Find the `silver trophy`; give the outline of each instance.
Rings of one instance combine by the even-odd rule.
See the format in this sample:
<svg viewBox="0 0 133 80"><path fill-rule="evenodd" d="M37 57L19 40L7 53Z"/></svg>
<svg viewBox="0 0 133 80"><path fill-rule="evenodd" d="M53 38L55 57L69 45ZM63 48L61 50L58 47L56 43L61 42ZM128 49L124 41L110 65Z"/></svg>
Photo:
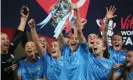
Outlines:
<svg viewBox="0 0 133 80"><path fill-rule="evenodd" d="M54 28L55 26L55 29L54 34L55 32L54 36L56 39L65 27L64 25L67 19L69 18L69 21L71 21L73 14L71 7L71 4L69 0L58 0L58 3L55 5L53 10L51 10L51 12L49 14L41 23L37 24L37 26L41 26L39 29L39 30L43 28L52 18L53 20L51 23Z"/></svg>
<svg viewBox="0 0 133 80"><path fill-rule="evenodd" d="M58 4L56 5L55 6L55 10L54 8L55 12L53 15L54 15L53 18L52 25L55 27L62 18L68 14L71 10L71 6L69 0L58 0Z"/></svg>

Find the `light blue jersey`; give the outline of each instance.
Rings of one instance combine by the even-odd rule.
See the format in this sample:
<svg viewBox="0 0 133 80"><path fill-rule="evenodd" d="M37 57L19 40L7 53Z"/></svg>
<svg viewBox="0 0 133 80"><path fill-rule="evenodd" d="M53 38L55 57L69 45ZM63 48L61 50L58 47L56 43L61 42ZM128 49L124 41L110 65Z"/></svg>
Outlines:
<svg viewBox="0 0 133 80"><path fill-rule="evenodd" d="M108 80L108 77L110 72L113 67L114 63L113 60L108 59L104 58L102 58L100 59L95 57L94 54L90 54L89 52L88 59L87 65L88 63L87 68L87 79L85 80Z"/></svg>
<svg viewBox="0 0 133 80"><path fill-rule="evenodd" d="M63 55L60 59L56 59L52 57L49 55L48 54L50 53L45 52L44 59L46 63L46 65L43 71L43 76L47 77L48 80L60 80L61 72L62 72L63 62Z"/></svg>
<svg viewBox="0 0 133 80"><path fill-rule="evenodd" d="M86 42L85 44L79 43L77 50L75 52L71 52L70 47L69 49L68 45L65 44L63 49L64 63L63 72L61 80L86 80L87 75L86 72L87 74L86 70L87 72L86 68L87 66L86 62L87 60L88 46Z"/></svg>
<svg viewBox="0 0 133 80"><path fill-rule="evenodd" d="M129 75L128 79L131 80L133 80L133 72L130 72Z"/></svg>
<svg viewBox="0 0 133 80"><path fill-rule="evenodd" d="M25 60L20 60L19 64L18 73L20 76L21 74L21 80L34 80L42 78L42 74L43 68L44 65L42 60L40 59L36 59L34 63L30 63L24 59Z"/></svg>
<svg viewBox="0 0 133 80"><path fill-rule="evenodd" d="M118 51L115 50L109 47L109 50L108 48L110 55L110 59L114 60L115 64L116 63L124 64L125 62L126 55L127 53L126 52Z"/></svg>

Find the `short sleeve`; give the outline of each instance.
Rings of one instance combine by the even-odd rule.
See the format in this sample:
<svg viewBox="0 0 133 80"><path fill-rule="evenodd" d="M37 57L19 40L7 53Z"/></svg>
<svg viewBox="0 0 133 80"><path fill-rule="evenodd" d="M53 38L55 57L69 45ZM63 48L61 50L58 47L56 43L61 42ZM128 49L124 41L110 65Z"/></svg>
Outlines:
<svg viewBox="0 0 133 80"><path fill-rule="evenodd" d="M61 50L62 53L60 53L64 56L68 48L69 48L67 44L64 44L63 48Z"/></svg>
<svg viewBox="0 0 133 80"><path fill-rule="evenodd" d="M91 54L89 50L88 43L79 43L79 46L83 53L85 53L89 55Z"/></svg>
<svg viewBox="0 0 133 80"><path fill-rule="evenodd" d="M49 54L46 50L44 53L44 55L45 56L41 57L41 59L46 61L47 62L50 58L50 52Z"/></svg>
<svg viewBox="0 0 133 80"><path fill-rule="evenodd" d="M88 43L80 43L79 42L81 49L89 51Z"/></svg>
<svg viewBox="0 0 133 80"><path fill-rule="evenodd" d="M46 66L44 66L43 69L42 73L45 78L46 76Z"/></svg>
<svg viewBox="0 0 133 80"><path fill-rule="evenodd" d="M22 75L22 67L20 65L17 71L17 74L20 75Z"/></svg>

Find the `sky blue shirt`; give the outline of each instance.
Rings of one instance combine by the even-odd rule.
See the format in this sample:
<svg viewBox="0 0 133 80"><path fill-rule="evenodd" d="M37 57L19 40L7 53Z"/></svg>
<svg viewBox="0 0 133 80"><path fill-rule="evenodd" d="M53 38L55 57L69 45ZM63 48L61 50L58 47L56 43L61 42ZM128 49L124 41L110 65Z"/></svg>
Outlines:
<svg viewBox="0 0 133 80"><path fill-rule="evenodd" d="M48 80L60 80L61 72L62 72L63 62L63 55L60 59L56 59L50 56L49 53L45 52L44 57L43 57L46 63L46 65L43 71L43 76L47 77Z"/></svg>
<svg viewBox="0 0 133 80"><path fill-rule="evenodd" d="M86 42L85 44L79 43L77 50L74 52L72 52L68 46L68 45L65 44L63 50L64 64L63 68L63 72L61 80L86 80L87 75L86 72L87 74L86 70L87 64L86 65L87 61L86 63L87 60L88 46Z"/></svg>
<svg viewBox="0 0 133 80"><path fill-rule="evenodd" d="M133 72L130 72L129 75L128 79L131 80L133 80Z"/></svg>
<svg viewBox="0 0 133 80"><path fill-rule="evenodd" d="M90 54L89 52L88 56L88 60L87 65L88 63L87 68L87 79L85 80L107 80L110 72L113 67L114 63L113 60L108 59L104 58L102 58L100 59L95 57L94 54Z"/></svg>
<svg viewBox="0 0 133 80"><path fill-rule="evenodd" d="M125 62L126 55L127 53L126 52L118 51L115 50L109 47L109 50L108 48L110 55L110 59L114 60L115 64L116 63L124 64Z"/></svg>
<svg viewBox="0 0 133 80"><path fill-rule="evenodd" d="M40 59L35 59L37 60L33 63L31 63L27 62L24 58L24 60L20 60L19 64L18 73L20 76L21 74L21 80L35 80L39 78L42 78L42 74L43 68L44 65L42 60Z"/></svg>

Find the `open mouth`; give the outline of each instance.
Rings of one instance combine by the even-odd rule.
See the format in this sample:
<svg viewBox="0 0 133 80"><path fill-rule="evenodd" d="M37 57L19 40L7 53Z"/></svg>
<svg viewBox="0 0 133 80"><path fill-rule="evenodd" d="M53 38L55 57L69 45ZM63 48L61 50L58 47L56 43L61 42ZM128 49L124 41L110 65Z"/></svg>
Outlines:
<svg viewBox="0 0 133 80"><path fill-rule="evenodd" d="M45 45L43 45L43 48L45 48Z"/></svg>
<svg viewBox="0 0 133 80"><path fill-rule="evenodd" d="M9 46L8 43L5 43L4 46L7 47Z"/></svg>
<svg viewBox="0 0 133 80"><path fill-rule="evenodd" d="M93 44L95 42L90 42L90 44Z"/></svg>
<svg viewBox="0 0 133 80"><path fill-rule="evenodd" d="M56 53L56 50L52 50L52 54Z"/></svg>
<svg viewBox="0 0 133 80"><path fill-rule="evenodd" d="M131 61L126 61L126 65L127 64Z"/></svg>
<svg viewBox="0 0 133 80"><path fill-rule="evenodd" d="M76 42L72 42L71 45L72 46L76 46Z"/></svg>
<svg viewBox="0 0 133 80"><path fill-rule="evenodd" d="M75 44L71 44L72 46L76 46L76 42Z"/></svg>
<svg viewBox="0 0 133 80"><path fill-rule="evenodd" d="M94 51L97 51L99 49L97 48L93 48Z"/></svg>
<svg viewBox="0 0 133 80"><path fill-rule="evenodd" d="M6 47L8 47L8 45L3 45Z"/></svg>
<svg viewBox="0 0 133 80"><path fill-rule="evenodd" d="M28 51L28 53L32 53L32 51Z"/></svg>
<svg viewBox="0 0 133 80"><path fill-rule="evenodd" d="M33 52L30 50L28 52L28 56L31 57L33 55L31 53Z"/></svg>
<svg viewBox="0 0 133 80"><path fill-rule="evenodd" d="M119 47L119 44L116 44L115 47Z"/></svg>
<svg viewBox="0 0 133 80"><path fill-rule="evenodd" d="M41 44L43 48L45 48L45 44L41 43L43 44Z"/></svg>

